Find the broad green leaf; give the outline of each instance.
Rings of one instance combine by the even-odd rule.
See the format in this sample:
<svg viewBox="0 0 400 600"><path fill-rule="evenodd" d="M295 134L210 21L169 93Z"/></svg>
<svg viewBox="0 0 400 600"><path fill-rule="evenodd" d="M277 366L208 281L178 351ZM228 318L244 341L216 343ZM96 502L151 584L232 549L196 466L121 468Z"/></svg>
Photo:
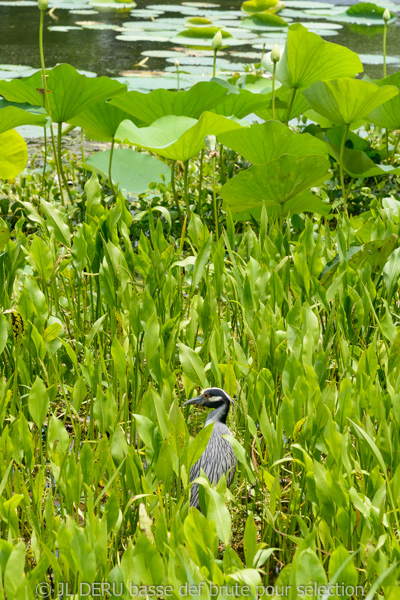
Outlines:
<svg viewBox="0 0 400 600"><path fill-rule="evenodd" d="M118 185L121 190L134 194L141 194L146 192L149 188L149 184L154 182L157 183L170 179L170 168L163 162L144 153L140 153L129 149L119 149L113 151L111 175L114 185ZM109 178L109 169L110 149L91 155L82 166L99 175L107 182Z"/></svg>
<svg viewBox="0 0 400 600"><path fill-rule="evenodd" d="M13 106L11 106L0 109L0 134L10 129L23 125L46 125L46 115L34 114Z"/></svg>
<svg viewBox="0 0 400 600"><path fill-rule="evenodd" d="M215 106L219 104L226 95L229 90L216 82L199 82L186 91L173 92L162 89L158 89L148 93L132 91L114 98L109 102L112 104L146 124L149 125L162 117L170 115L191 117L198 120L203 112L212 110Z"/></svg>
<svg viewBox="0 0 400 600"><path fill-rule="evenodd" d="M325 213L329 207L318 198L309 192L310 188L321 184L330 178L329 169L330 162L324 157L319 155L311 155L297 156L286 154L276 159L262 165L256 165L234 177L223 186L220 193L225 202L229 207L233 214L257 211L257 216L261 215L261 209L264 203L268 213L276 217L281 215L285 216L306 211Z"/></svg>
<svg viewBox="0 0 400 600"><path fill-rule="evenodd" d="M216 33L220 32L222 36L223 40L227 38L231 38L232 36L230 33L218 27L211 26L207 27L192 27L177 34L176 38L203 39L207 39L212 40Z"/></svg>
<svg viewBox="0 0 400 600"><path fill-rule="evenodd" d="M135 582L150 586L151 585L159 585L163 582L164 576L164 564L156 548L144 534L140 530L135 545L132 556L133 565L133 571L136 577Z"/></svg>
<svg viewBox="0 0 400 600"><path fill-rule="evenodd" d="M348 8L346 11L338 13L337 10L334 15L327 15L326 18L336 22L355 23L359 26L378 26L383 25L383 15L385 8L370 2L361 2ZM395 14L391 12L389 22L395 18Z"/></svg>
<svg viewBox="0 0 400 600"><path fill-rule="evenodd" d="M169 412L169 440L172 447L178 457L182 457L183 452L186 446L189 437L185 421L182 412L175 399Z"/></svg>
<svg viewBox="0 0 400 600"><path fill-rule="evenodd" d="M238 119L242 119L248 115L262 109L265 105L266 101L266 96L263 94L257 94L245 89L240 89L235 92L229 93L218 103L210 110L216 113L227 117L232 116L236 117Z"/></svg>
<svg viewBox="0 0 400 600"><path fill-rule="evenodd" d="M367 119L378 126L394 130L395 129L400 129L400 94L398 94L368 114ZM374 82L379 86L394 86L400 91L400 73L398 72L384 79Z"/></svg>
<svg viewBox="0 0 400 600"><path fill-rule="evenodd" d="M30 390L28 398L28 406L30 414L38 429L40 436L42 426L47 415L49 404L48 392L44 383L41 378L37 376Z"/></svg>
<svg viewBox="0 0 400 600"><path fill-rule="evenodd" d="M306 88L316 81L333 79L340 77L353 77L358 73L364 72L361 61L356 53L340 45L324 41L321 37L314 33L310 32L303 26L299 24L289 26L284 53L279 61L276 72L277 79L288 88Z"/></svg>
<svg viewBox="0 0 400 600"><path fill-rule="evenodd" d="M90 78L80 74L69 64L61 64L45 72L48 74L47 87L49 91L49 102L52 120L58 123L66 122L85 110L94 103L109 99L115 95L126 91L126 86L107 77ZM0 81L0 93L8 100L21 103L25 102L37 106L44 106L42 72L38 71L30 77L21 79L15 79L11 81Z"/></svg>
<svg viewBox="0 0 400 600"><path fill-rule="evenodd" d="M194 438L191 443L188 450L187 459L187 464L189 469L194 465L203 453L207 445L213 430L214 424L213 423L203 428L199 432Z"/></svg>
<svg viewBox="0 0 400 600"><path fill-rule="evenodd" d="M211 251L212 238L212 234L211 233L207 239L204 242L200 250L195 262L193 271L192 284L194 288L199 284L205 273L205 268L208 263Z"/></svg>
<svg viewBox="0 0 400 600"><path fill-rule="evenodd" d="M8 559L5 570L4 577L4 590L8 598L12 599L16 598L19 586L25 581L24 566L25 568L25 554L26 548L24 542L19 541L14 547ZM20 597L24 597L23 593Z"/></svg>
<svg viewBox="0 0 400 600"><path fill-rule="evenodd" d="M71 119L68 120L70 124L83 128L87 137L97 140L108 141L112 141L121 122L126 119L130 119L130 114L114 106L110 103L103 101L92 105L88 108Z"/></svg>
<svg viewBox="0 0 400 600"><path fill-rule="evenodd" d="M334 79L330 81L319 81L313 84L306 90L303 93L312 108L325 117L337 124L350 124L363 119L372 111L383 103L397 95L400 91L394 86L388 86L380 87L372 83L361 80L356 80L345 77L340 79Z"/></svg>
<svg viewBox="0 0 400 600"><path fill-rule="evenodd" d="M287 87L282 85L275 91L275 119L282 122L286 120L289 104L291 100L292 90ZM309 106L305 97L301 94L297 93L291 107L289 120L294 119L306 111ZM262 97L265 98L265 107L256 111L256 114L265 120L269 120L273 118L272 109L272 91L266 94L262 94Z"/></svg>
<svg viewBox="0 0 400 600"><path fill-rule="evenodd" d="M53 204L41 199L41 206L44 213L46 217L46 224L49 230L53 232L58 242L64 244L68 247L71 247L71 239L70 232L68 227L64 221L62 214Z"/></svg>
<svg viewBox="0 0 400 600"><path fill-rule="evenodd" d="M219 136L219 140L225 145L234 150L242 156L248 161L256 165L260 165L271 161L279 157L284 154L299 155L304 155L309 154L327 156L327 149L325 143L309 134L303 134L299 135L280 122L272 120L262 124L255 124L248 128L237 129L226 133Z"/></svg>
<svg viewBox="0 0 400 600"><path fill-rule="evenodd" d="M188 378L196 384L200 384L204 389L206 386L206 378L205 373L204 366L199 356L194 350L180 342L179 343L179 356L183 371Z"/></svg>
<svg viewBox="0 0 400 600"><path fill-rule="evenodd" d="M209 134L218 135L227 131L243 127L243 124L238 122L210 112L204 112L198 121L190 117L168 116L160 118L147 128L137 128L131 121L124 121L117 130L116 138L124 142L144 147L164 157L176 160L188 160L199 153L205 144L204 137Z"/></svg>
<svg viewBox="0 0 400 600"><path fill-rule="evenodd" d="M2 251L10 239L10 232L4 221L0 220L0 252Z"/></svg>
<svg viewBox="0 0 400 600"><path fill-rule="evenodd" d="M4 350L8 339L8 335L7 322L3 315L0 315L0 355Z"/></svg>
<svg viewBox="0 0 400 600"><path fill-rule="evenodd" d="M382 240L374 240L360 246L351 246L347 252L345 260L350 267L355 270L365 261L369 263L373 272L379 270L384 267L388 258L397 246L398 238L397 234L391 234L389 237ZM320 274L319 279L326 290L333 281L334 274L339 266L339 255L336 255L333 260L328 263Z"/></svg>
<svg viewBox="0 0 400 600"><path fill-rule="evenodd" d="M218 536L226 545L229 544L232 530L231 529L231 518L230 513L224 502L223 497L215 490L210 487L206 481L207 485L205 489L207 497L207 520L214 520Z"/></svg>
<svg viewBox="0 0 400 600"><path fill-rule="evenodd" d="M28 155L26 143L20 134L13 130L10 130L0 134L0 179L14 179L25 167L28 159Z"/></svg>
<svg viewBox="0 0 400 600"><path fill-rule="evenodd" d="M250 513L247 519L244 531L243 541L243 545L246 562L246 567L252 567L254 559L257 549L257 528L254 519L253 513Z"/></svg>

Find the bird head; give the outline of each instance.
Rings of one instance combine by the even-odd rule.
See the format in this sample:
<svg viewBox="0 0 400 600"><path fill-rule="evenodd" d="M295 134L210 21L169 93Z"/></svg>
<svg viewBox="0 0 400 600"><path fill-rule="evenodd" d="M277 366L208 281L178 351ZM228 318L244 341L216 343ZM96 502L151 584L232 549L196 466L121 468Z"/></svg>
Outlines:
<svg viewBox="0 0 400 600"><path fill-rule="evenodd" d="M224 405L230 406L230 404L234 402L232 398L223 390L220 388L215 387L213 388L208 388L202 391L200 395L188 400L184 404L184 406L189 405L200 405L209 408L217 408Z"/></svg>

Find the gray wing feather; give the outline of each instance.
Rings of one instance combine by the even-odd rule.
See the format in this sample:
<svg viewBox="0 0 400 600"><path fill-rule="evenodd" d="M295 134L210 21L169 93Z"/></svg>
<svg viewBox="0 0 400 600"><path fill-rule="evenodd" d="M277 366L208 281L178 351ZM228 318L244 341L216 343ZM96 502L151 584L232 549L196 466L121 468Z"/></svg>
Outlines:
<svg viewBox="0 0 400 600"><path fill-rule="evenodd" d="M226 425L217 422L214 425L213 431L206 447L199 460L192 467L190 473L190 481L195 480L200 474L200 470L202 469L212 484L217 484L224 473L227 477L227 485L230 486L233 480L236 468L237 462L231 443L221 435L232 434ZM199 508L198 491L198 484L193 484L191 490L190 505Z"/></svg>

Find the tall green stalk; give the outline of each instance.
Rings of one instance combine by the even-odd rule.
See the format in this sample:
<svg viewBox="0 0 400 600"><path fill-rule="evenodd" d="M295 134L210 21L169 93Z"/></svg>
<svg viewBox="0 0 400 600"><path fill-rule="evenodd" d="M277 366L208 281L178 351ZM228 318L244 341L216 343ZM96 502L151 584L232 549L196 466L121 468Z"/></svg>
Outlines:
<svg viewBox="0 0 400 600"><path fill-rule="evenodd" d="M201 197L202 193L203 173L203 169L204 151L204 147L201 152L200 159L200 171L199 176L198 197L198 212L201 219L202 216L202 206Z"/></svg>
<svg viewBox="0 0 400 600"><path fill-rule="evenodd" d="M176 160L172 160L171 163L171 185L174 198L174 201L177 209L179 221L181 226L182 226L183 222L182 215L179 204L175 183L175 170Z"/></svg>
<svg viewBox="0 0 400 600"><path fill-rule="evenodd" d="M109 176L110 188L113 195L115 195L115 190L113 185L112 176L112 160L114 151L115 139L113 136L111 147L109 162Z"/></svg>
<svg viewBox="0 0 400 600"><path fill-rule="evenodd" d="M53 151L57 171L60 194L63 205L65 206L65 202L63 194L62 185L61 180L62 182L61 172L57 154L54 132L53 133L51 111L49 101L47 83L47 78L45 68L43 45L43 35L44 17L44 13L47 7L48 3L44 2L41 6L39 3L40 13L39 42L40 59L42 72L43 92L45 109L51 120L51 127L50 127ZM44 9L40 7L44 5Z"/></svg>
<svg viewBox="0 0 400 600"><path fill-rule="evenodd" d="M276 63L274 63L273 66L272 88L272 119L275 120L275 85L276 67Z"/></svg>
<svg viewBox="0 0 400 600"><path fill-rule="evenodd" d="M344 181L343 159L344 155L345 144L349 130L350 125L346 124L345 130L341 145L339 161L340 177L342 192L344 211L347 217L348 214L347 207L347 198Z"/></svg>
<svg viewBox="0 0 400 600"><path fill-rule="evenodd" d="M287 126L290 120L290 116L294 101L297 89L298 88L293 88L292 91L288 106L286 118L285 123Z"/></svg>
<svg viewBox="0 0 400 600"><path fill-rule="evenodd" d="M216 155L215 152L212 158L213 172L213 201L214 211L215 225L216 235L217 245L219 241L219 231L218 214L218 210L216 196L216 175L215 177L216 170L215 165Z"/></svg>

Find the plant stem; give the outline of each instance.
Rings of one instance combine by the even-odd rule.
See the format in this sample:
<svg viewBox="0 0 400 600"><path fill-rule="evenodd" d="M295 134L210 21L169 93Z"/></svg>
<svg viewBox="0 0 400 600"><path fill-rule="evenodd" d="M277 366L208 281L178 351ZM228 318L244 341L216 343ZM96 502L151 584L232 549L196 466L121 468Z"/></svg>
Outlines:
<svg viewBox="0 0 400 600"><path fill-rule="evenodd" d="M62 165L61 151L62 129L62 123L58 122L58 138L57 142L58 150L58 156L59 172L60 174L71 203L72 203L73 199L64 171ZM60 182L60 188L61 186L61 180Z"/></svg>
<svg viewBox="0 0 400 600"><path fill-rule="evenodd" d="M188 220L190 220L190 208L188 196L188 172L189 160L185 160L187 161L184 161L185 166L184 169L184 197L185 201Z"/></svg>
<svg viewBox="0 0 400 600"><path fill-rule="evenodd" d="M203 174L203 167L204 151L204 147L201 152L200 159L200 172L199 177L198 198L198 210L200 218L202 218L202 207L201 196L202 192Z"/></svg>
<svg viewBox="0 0 400 600"><path fill-rule="evenodd" d="M342 190L343 203L344 209L346 216L348 215L347 206L347 199L345 191L344 177L343 164L343 160L345 144L349 130L350 124L346 124L345 130L342 141L340 151L339 163L340 173L340 178Z"/></svg>
<svg viewBox="0 0 400 600"><path fill-rule="evenodd" d="M181 227L183 223L182 216L180 208L176 190L175 183L175 167L176 161L172 159L171 164L171 185L173 193L174 199L175 204L177 209L179 220Z"/></svg>
<svg viewBox="0 0 400 600"><path fill-rule="evenodd" d="M278 63L274 62L273 67L272 87L272 119L275 120L275 84L276 64Z"/></svg>
<svg viewBox="0 0 400 600"><path fill-rule="evenodd" d="M290 116L294 101L297 89L298 88L293 88L289 102L286 118L285 125L286 123L287 127L290 119Z"/></svg>
<svg viewBox="0 0 400 600"><path fill-rule="evenodd" d="M81 130L81 154L82 162L85 162L84 147L84 131L82 127Z"/></svg>
<svg viewBox="0 0 400 600"><path fill-rule="evenodd" d="M393 165L395 160L395 156L400 140L400 132L394 145L394 146L391 159L391 164Z"/></svg>
<svg viewBox="0 0 400 600"><path fill-rule="evenodd" d="M179 66L176 67L177 79L177 91L181 90L180 89L180 84L179 73L180 75L179 70Z"/></svg>
<svg viewBox="0 0 400 600"><path fill-rule="evenodd" d="M47 85L47 80L45 68L43 45L43 34L44 14L45 10L41 10L40 13L39 41L39 48L41 65L43 86L44 102L45 108L47 113L51 119L51 125L50 127L53 151L57 170L60 194L63 205L65 207L65 202L62 187L62 180L61 176L60 167L57 154L54 134L52 126L52 122L51 111L49 101Z"/></svg>
<svg viewBox="0 0 400 600"><path fill-rule="evenodd" d="M385 20L384 24L383 41L383 77L385 78L387 77L386 60L386 48L387 28L387 23Z"/></svg>
<svg viewBox="0 0 400 600"><path fill-rule="evenodd" d="M216 74L216 63L217 53L217 49L214 49L213 66L213 78L215 78Z"/></svg>
<svg viewBox="0 0 400 600"><path fill-rule="evenodd" d="M112 176L112 172L111 174L112 168L112 161L114 149L115 142L115 138L113 137L111 146L109 162L109 176L110 188L113 195L115 195L115 190L113 185Z"/></svg>
<svg viewBox="0 0 400 600"><path fill-rule="evenodd" d="M213 199L214 211L215 225L216 235L217 245L219 241L219 233L218 216L217 203L216 196L216 192L215 171L215 154L212 159L213 163Z"/></svg>

